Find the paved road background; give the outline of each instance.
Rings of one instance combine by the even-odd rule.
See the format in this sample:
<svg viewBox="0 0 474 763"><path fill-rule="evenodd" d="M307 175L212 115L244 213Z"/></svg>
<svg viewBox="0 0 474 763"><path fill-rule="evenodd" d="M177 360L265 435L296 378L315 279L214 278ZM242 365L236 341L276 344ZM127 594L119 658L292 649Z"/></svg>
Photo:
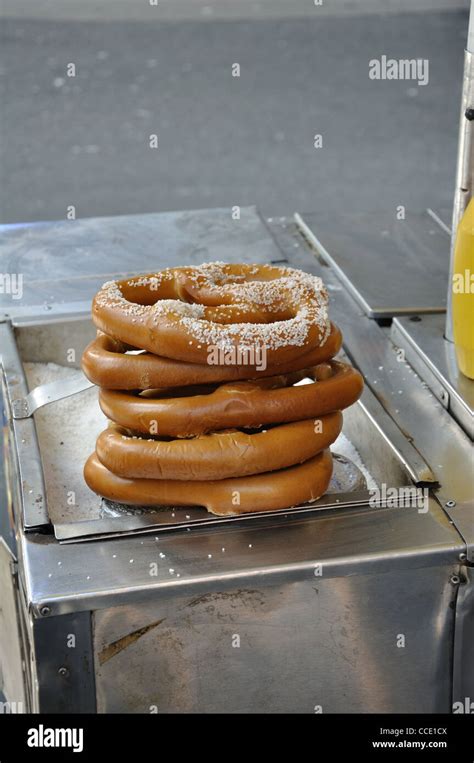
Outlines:
<svg viewBox="0 0 474 763"><path fill-rule="evenodd" d="M174 17L168 1L154 8L135 0L64 2L53 0L4 0L0 62L2 79L0 159L3 180L0 198L0 221L5 222L64 218L71 204L79 217L189 208L257 204L267 215L322 209L336 213L340 207L374 211L403 203L410 209L450 206L453 190L463 51L467 30L465 1L415 0L408 5L419 10L406 13L407 2L350 1L326 2L321 9L296 0L293 5L277 0L271 13L268 0L258 3L176 2ZM368 61L384 54L396 58L428 58L430 81L425 87L407 81L373 81L368 78ZM323 148L313 148L314 134L323 135ZM232 77L231 64L240 63L241 77ZM149 135L158 135L158 149L149 148ZM67 77L67 64L75 63L76 77ZM390 13L371 13L376 6L389 8Z"/></svg>

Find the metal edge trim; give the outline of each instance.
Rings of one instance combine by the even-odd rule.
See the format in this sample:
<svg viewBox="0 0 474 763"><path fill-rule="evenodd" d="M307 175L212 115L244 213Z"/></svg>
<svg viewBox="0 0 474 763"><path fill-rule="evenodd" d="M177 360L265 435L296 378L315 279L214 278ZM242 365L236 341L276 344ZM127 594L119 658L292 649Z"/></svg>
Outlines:
<svg viewBox="0 0 474 763"><path fill-rule="evenodd" d="M474 437L474 433L472 415L469 408L447 379L443 379L429 357L424 352L420 350L417 344L397 318L394 318L390 331L391 340L398 347L402 348L406 353L407 360L428 385L433 393L446 410L451 414L458 424L470 438Z"/></svg>
<svg viewBox="0 0 474 763"><path fill-rule="evenodd" d="M369 389L365 388L361 398L357 403L363 407L365 413L379 432L393 452L403 468L416 485L431 483L431 487L436 486L438 482L430 467L423 457L415 447L403 434L396 423Z"/></svg>
<svg viewBox="0 0 474 763"><path fill-rule="evenodd" d="M30 599L32 612L35 618L51 617L76 612L103 609L132 602L142 601L150 597L173 595L180 589L192 594L194 588L215 590L217 584L223 588L228 584L234 586L238 582L259 580L259 585L277 585L280 579L296 581L313 570L319 562L316 560L292 563L228 571L227 573L190 576L154 584L146 580L138 580L127 588L113 588L85 591L74 595L60 594L49 597L41 596L35 599ZM369 553L358 557L354 555L349 564L347 557L335 557L324 561L325 577L338 577L359 574L365 574L368 569L374 574L374 565L380 566L379 573L393 570L394 563L406 565L407 560L411 560L411 568L418 568L454 564L464 549L464 543L446 544L421 550L416 548L386 552ZM41 609L48 607L48 615L43 615Z"/></svg>
<svg viewBox="0 0 474 763"><path fill-rule="evenodd" d="M25 529L33 529L50 525L50 521L47 511L46 493L38 440L34 421L32 418L21 420L13 419L13 399L28 395L26 379L16 345L11 324L6 322L0 324L1 350L0 359L5 379L11 424L13 430L15 453L20 481L20 491L22 507L22 523ZM13 388L13 376L17 377L17 382Z"/></svg>
<svg viewBox="0 0 474 763"><path fill-rule="evenodd" d="M44 325L48 325L52 323L61 323L75 321L79 319L90 318L90 302L71 303L71 312L56 312L45 315L35 312L35 308L28 314L18 315L12 314L8 319L13 327L22 329Z"/></svg>
<svg viewBox="0 0 474 763"><path fill-rule="evenodd" d="M241 523L244 527L249 521L289 515L297 517L315 512L330 512L343 509L359 509L368 505L371 495L369 490L358 493L338 494L330 494L321 499L321 506L318 501L313 505L305 505L273 511L263 512L253 512L248 514L223 516L213 515L206 516L203 508L203 516L192 520L165 524L153 521L152 517L157 515L143 515L135 517L125 517L121 519L110 518L111 529L94 532L95 525L104 527L104 519L87 520L74 524L58 524L54 526L56 539L62 544L81 542L124 536L129 537L136 534L185 530L189 528L218 526L235 523ZM384 503L380 503L376 508L387 508ZM123 530L118 529L122 522L126 526ZM74 534L82 528L84 532L80 535ZM388 508L399 508L390 506Z"/></svg>

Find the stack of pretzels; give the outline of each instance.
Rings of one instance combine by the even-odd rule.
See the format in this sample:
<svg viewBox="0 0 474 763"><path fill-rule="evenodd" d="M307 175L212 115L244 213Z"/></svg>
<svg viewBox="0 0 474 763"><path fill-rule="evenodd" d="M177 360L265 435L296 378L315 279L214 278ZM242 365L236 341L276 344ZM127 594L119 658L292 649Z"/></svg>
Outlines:
<svg viewBox="0 0 474 763"><path fill-rule="evenodd" d="M99 334L83 353L82 366L87 377L100 387L99 403L111 424L97 438L96 449L84 467L85 480L91 489L108 500L131 505L205 506L212 514L223 515L289 508L318 498L326 492L332 473L332 459L329 447L342 430L342 410L358 400L364 383L357 370L333 359L343 343L339 329L328 321L327 296L321 279L297 270L269 265L228 264L216 262L194 267L175 268L122 281L108 281L94 297L92 315Z"/></svg>

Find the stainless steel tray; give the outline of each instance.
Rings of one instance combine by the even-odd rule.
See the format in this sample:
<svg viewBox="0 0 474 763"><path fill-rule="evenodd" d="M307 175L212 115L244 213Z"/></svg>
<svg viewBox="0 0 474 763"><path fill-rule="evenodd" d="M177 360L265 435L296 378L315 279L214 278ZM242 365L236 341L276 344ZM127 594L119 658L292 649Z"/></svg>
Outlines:
<svg viewBox="0 0 474 763"><path fill-rule="evenodd" d="M34 411L34 403L44 403L48 396L41 388L32 393L24 372L24 363L53 363L58 365L58 385L61 385L61 374L70 370L61 366L67 353L76 359L71 365L77 369L77 380L63 380L65 396L71 394L81 381L81 371L77 368L83 349L95 332L88 316L74 319L49 321L35 327L19 325L14 329L6 323L0 325L3 347L10 350L3 357L9 403L12 410L12 423L19 463L22 467L24 526L31 529L50 524L58 541L66 542L150 531L247 521L263 516L277 516L282 522L289 511L265 512L243 516L217 517L208 513L201 507L152 508L116 510L89 490L82 477L83 462L94 446L96 432L91 431L89 449L84 451L84 443L75 443L73 430L65 434L63 407L65 402L55 390L52 402ZM421 481L416 477L424 468L426 481L430 481L429 471L425 464L419 464L420 456L394 427L387 424L382 407L369 390L365 390L361 401L345 412L344 432L359 450L362 460L377 481L385 481L392 485L406 485ZM334 492L313 503L292 508L290 512L311 512L367 505L370 495L366 492ZM86 412L90 406L97 406L96 389L92 388L76 394L78 404ZM67 506L67 496L72 491L75 503ZM360 488L362 484L353 478L351 487ZM58 433L53 440L48 436L51 432ZM27 400L32 415L27 417ZM340 490L340 485L331 488L336 491Z"/></svg>

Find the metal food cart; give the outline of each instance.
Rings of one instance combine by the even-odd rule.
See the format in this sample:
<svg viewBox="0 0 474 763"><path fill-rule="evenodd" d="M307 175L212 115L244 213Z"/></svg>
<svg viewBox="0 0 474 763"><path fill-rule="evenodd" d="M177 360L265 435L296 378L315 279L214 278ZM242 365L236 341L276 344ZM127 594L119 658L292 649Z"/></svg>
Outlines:
<svg viewBox="0 0 474 763"><path fill-rule="evenodd" d="M237 220L230 208L4 226L0 253L1 271L23 275L22 299L0 293L0 367L6 503L0 507L0 688L10 712L386 712L471 712L474 695L474 557L473 432L474 383L458 374L449 329L444 340L451 229L447 210L427 210L396 221L392 215L354 215L338 209L336 221L316 213L263 220L255 208L242 208ZM209 515L201 508L120 511L89 492L82 480L81 444L61 405L73 394L81 417L97 404L80 373L66 377L60 369L78 369L81 353L95 333L90 317L91 298L104 281L173 266L214 260L283 263L322 276L330 295L330 316L343 332L345 356L365 375L363 397L344 414L344 431L377 484L379 497L359 483L292 510L222 518ZM473 61L467 51L453 231L472 191ZM422 489L423 506L386 500L389 489ZM57 380L34 386L31 363L59 370ZM45 410L49 429L45 438Z"/></svg>
<svg viewBox="0 0 474 763"><path fill-rule="evenodd" d="M144 215L16 226L5 229L2 257L12 271L24 273L24 298L8 305L0 327L4 443L8 500L1 513L0 577L2 584L0 672L2 689L10 705L32 711L167 712L284 712L443 712L474 695L472 640L474 633L472 570L473 555L472 488L472 384L451 375L442 383L416 344L418 335L428 343L443 319L447 234L427 213L406 221L402 234L396 221L378 239L394 259L400 234L419 244L416 261L422 275L425 236L430 236L430 257L440 257L440 278L426 291L404 267L391 283L375 266L364 294L336 261L339 242L330 243L323 221L313 215L263 220L254 208L245 208L237 221L228 209ZM367 383L361 400L345 413L344 429L379 485L427 487L427 509L372 502L369 491L334 493L309 506L263 515L217 518L199 508L160 512L105 512L98 497L81 493L82 463L77 463L76 503L67 510L56 504L60 469L46 477L36 423L45 401L53 420L62 397L75 391L66 385L29 393L23 364L30 362L78 366L81 352L94 333L90 315L90 298L105 279L187 262L214 260L286 263L322 275L330 293L332 318L343 331L345 355L362 371ZM366 249L366 229L352 228L353 255L359 246ZM452 347L444 342L448 364Z"/></svg>

